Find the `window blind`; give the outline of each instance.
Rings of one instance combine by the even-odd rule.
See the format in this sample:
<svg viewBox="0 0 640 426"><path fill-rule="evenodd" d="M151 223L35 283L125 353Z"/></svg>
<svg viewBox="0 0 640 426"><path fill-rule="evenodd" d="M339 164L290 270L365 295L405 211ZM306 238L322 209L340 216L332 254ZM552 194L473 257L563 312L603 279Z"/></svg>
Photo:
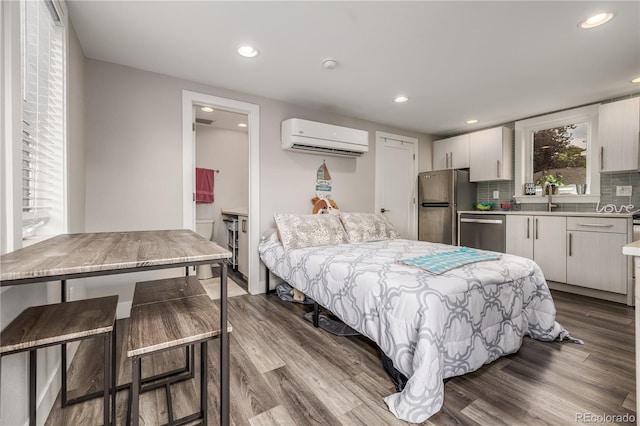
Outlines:
<svg viewBox="0 0 640 426"><path fill-rule="evenodd" d="M54 6L50 1L28 1L22 2L22 70L23 74L22 155L23 237L35 234L37 229L51 222L60 222L63 215L64 160L65 132L64 124L65 104L65 72L64 31Z"/></svg>

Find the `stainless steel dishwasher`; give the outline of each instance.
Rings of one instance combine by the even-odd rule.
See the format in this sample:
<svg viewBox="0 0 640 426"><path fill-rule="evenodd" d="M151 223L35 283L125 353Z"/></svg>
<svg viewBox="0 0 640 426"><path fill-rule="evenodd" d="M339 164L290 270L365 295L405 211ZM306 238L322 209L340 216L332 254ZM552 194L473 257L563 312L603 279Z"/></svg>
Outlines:
<svg viewBox="0 0 640 426"><path fill-rule="evenodd" d="M460 215L459 234L459 245L474 248L505 253L506 231L506 224L505 215L495 214L478 214L464 213Z"/></svg>

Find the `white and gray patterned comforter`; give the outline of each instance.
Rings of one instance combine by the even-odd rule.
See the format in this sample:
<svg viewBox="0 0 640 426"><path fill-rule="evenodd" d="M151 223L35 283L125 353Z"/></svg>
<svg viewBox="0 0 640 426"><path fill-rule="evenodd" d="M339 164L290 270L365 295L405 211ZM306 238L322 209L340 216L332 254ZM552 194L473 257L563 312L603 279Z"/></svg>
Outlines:
<svg viewBox="0 0 640 426"><path fill-rule="evenodd" d="M504 355L516 352L520 348L524 334L543 341L553 341L563 328L555 321L555 307L542 272L534 262L525 258L503 254L499 260L473 263L436 275L419 268L397 264L398 260L454 249L453 246L400 239L373 242L304 248L285 251L279 241L267 241L260 244L260 257L272 272L331 311L348 325L375 342L393 362L394 366L409 379L404 390L386 397L385 402L396 417L409 422L422 422L440 410L443 404L444 388L443 379L468 373Z"/></svg>

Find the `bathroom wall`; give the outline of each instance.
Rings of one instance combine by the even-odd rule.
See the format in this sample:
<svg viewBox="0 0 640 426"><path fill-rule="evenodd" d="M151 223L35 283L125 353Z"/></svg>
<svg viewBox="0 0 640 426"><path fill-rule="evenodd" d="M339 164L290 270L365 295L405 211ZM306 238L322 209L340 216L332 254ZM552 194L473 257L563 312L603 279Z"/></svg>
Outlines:
<svg viewBox="0 0 640 426"><path fill-rule="evenodd" d="M220 210L232 208L248 208L248 134L245 132L221 129L205 125L196 125L196 166L220 171L214 174L214 203L196 203L196 219L214 219L214 240L224 247L226 243L226 233L221 218Z"/></svg>

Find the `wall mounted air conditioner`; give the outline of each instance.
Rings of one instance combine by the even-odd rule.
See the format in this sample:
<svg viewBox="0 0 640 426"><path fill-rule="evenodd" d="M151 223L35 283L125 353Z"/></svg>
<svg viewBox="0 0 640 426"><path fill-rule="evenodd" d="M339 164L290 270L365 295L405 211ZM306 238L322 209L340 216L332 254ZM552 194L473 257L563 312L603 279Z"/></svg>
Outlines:
<svg viewBox="0 0 640 426"><path fill-rule="evenodd" d="M294 118L282 121L281 132L281 148L288 150L318 154L348 157L357 157L368 151L368 132L361 130Z"/></svg>

